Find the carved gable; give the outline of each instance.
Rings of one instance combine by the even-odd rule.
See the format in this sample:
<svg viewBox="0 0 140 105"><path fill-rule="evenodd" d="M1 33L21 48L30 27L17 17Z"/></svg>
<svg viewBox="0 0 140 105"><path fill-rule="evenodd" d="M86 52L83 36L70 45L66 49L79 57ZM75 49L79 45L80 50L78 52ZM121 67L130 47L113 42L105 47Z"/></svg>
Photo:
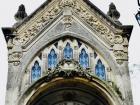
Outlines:
<svg viewBox="0 0 140 105"><path fill-rule="evenodd" d="M90 2L86 2L83 0L52 0L51 2L49 1L45 2L39 9L39 10L34 13L30 16L29 16L18 25L14 27L13 34L13 44L18 43L20 43L24 48L28 47L26 46L31 43L36 39L47 29L52 30L50 29L54 27L54 25L59 24L56 22L62 22L56 27L61 28L59 27L64 28L63 33L70 31L69 32L73 33L74 30L71 29L78 29L79 27L78 25L76 28L75 24L79 23L79 25L81 24L81 30L82 31L78 30L79 32L84 31L83 34L86 34L84 33L87 29L95 38L101 42L108 48L113 51L114 55L116 58L117 62L121 64L123 60L127 60L127 49L128 41L130 33L125 33L125 31L130 29L129 26L127 27L115 24L111 18L100 12L94 5L90 4ZM80 34L77 32L75 32L75 34ZM84 28L83 30L82 28L83 26ZM10 46L12 46L11 44L10 42ZM53 27L52 25L53 22ZM119 45L119 50L118 48Z"/></svg>
<svg viewBox="0 0 140 105"><path fill-rule="evenodd" d="M114 41L116 43L121 43L123 42L123 38L121 37L123 33L123 29L119 28L115 29L115 26L112 25L111 26L109 21L103 17L98 12L93 9L88 7L88 5L82 0L64 0L60 0L56 1L54 0L50 2L45 6L38 12L31 17L33 18L27 18L25 22L23 20L22 25L17 26L16 28L14 32L14 33L16 36L15 40L19 40L22 44L23 46L27 43L29 42L42 31L45 27L49 27L49 26L53 21L57 20L58 17L63 16L64 16L65 20L64 18L65 23L63 23L69 25L71 21L70 16L75 15L84 23L86 23L89 28L97 32L99 35L100 36L106 39L111 44L109 45L114 45ZM71 13L67 12L70 11ZM67 26L65 27L70 27L68 26ZM67 11L66 9L67 7Z"/></svg>
<svg viewBox="0 0 140 105"><path fill-rule="evenodd" d="M6 105L43 105L47 103L49 105L70 104L74 105L81 104L92 105L96 104L101 105L132 105L132 100L130 84L130 79L128 73L128 44L131 33L133 26L126 26L122 25L119 21L120 14L113 3L111 3L107 15L102 12L94 5L90 1L86 0L46 0L46 2L39 7L35 12L28 16L27 15L24 5L19 6L19 9L14 18L18 21L10 28L4 28L2 29L6 39L8 48L9 75L7 87ZM63 91L57 91L61 89ZM13 99L11 101L11 96ZM55 99L51 97L56 97Z"/></svg>

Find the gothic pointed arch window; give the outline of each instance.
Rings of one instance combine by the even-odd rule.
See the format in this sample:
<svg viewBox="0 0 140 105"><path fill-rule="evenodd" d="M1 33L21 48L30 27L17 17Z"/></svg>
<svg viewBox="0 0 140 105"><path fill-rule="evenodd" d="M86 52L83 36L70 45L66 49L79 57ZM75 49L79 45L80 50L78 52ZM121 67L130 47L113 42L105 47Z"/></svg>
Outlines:
<svg viewBox="0 0 140 105"><path fill-rule="evenodd" d="M85 50L86 49L82 49L80 54L79 57L79 62L81 66L85 69L89 67L89 57Z"/></svg>
<svg viewBox="0 0 140 105"><path fill-rule="evenodd" d="M49 54L48 57L48 68L51 69L55 68L57 64L57 55L54 49L52 49Z"/></svg>
<svg viewBox="0 0 140 105"><path fill-rule="evenodd" d="M38 80L41 76L41 68L38 61L35 61L35 62L32 68L31 73L31 78L32 82Z"/></svg>
<svg viewBox="0 0 140 105"><path fill-rule="evenodd" d="M97 62L96 66L95 67L95 73L100 79L105 80L106 78L105 70L105 66L103 65L101 60L99 59Z"/></svg>
<svg viewBox="0 0 140 105"><path fill-rule="evenodd" d="M70 45L70 43L67 43L65 47L63 52L64 54L64 59L67 59L68 60L73 58L73 50Z"/></svg>

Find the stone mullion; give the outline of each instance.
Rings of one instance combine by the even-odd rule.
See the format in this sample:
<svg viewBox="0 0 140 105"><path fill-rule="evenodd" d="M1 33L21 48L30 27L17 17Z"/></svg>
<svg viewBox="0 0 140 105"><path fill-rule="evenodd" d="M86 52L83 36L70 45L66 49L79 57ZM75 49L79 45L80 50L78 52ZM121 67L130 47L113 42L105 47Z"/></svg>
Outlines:
<svg viewBox="0 0 140 105"><path fill-rule="evenodd" d="M62 46L59 46L58 57L58 64L63 58L63 50Z"/></svg>
<svg viewBox="0 0 140 105"><path fill-rule="evenodd" d="M74 55L73 53L73 58L75 61L79 61L78 58L79 60L78 53L78 46L74 46L74 53L73 51Z"/></svg>
<svg viewBox="0 0 140 105"><path fill-rule="evenodd" d="M95 65L94 64L96 63L93 62L94 58L94 53L90 53L89 60L90 60L89 65L91 72L94 72L93 69Z"/></svg>
<svg viewBox="0 0 140 105"><path fill-rule="evenodd" d="M110 67L106 67L106 80L109 81L113 81L112 75L113 77L113 75Z"/></svg>
<svg viewBox="0 0 140 105"><path fill-rule="evenodd" d="M42 56L42 76L44 76L45 75L48 68L48 65L47 61L48 63L48 58L47 53L43 53Z"/></svg>
<svg viewBox="0 0 140 105"><path fill-rule="evenodd" d="M27 78L25 86L26 84L26 87L29 87L31 80L31 70L28 68L26 72Z"/></svg>

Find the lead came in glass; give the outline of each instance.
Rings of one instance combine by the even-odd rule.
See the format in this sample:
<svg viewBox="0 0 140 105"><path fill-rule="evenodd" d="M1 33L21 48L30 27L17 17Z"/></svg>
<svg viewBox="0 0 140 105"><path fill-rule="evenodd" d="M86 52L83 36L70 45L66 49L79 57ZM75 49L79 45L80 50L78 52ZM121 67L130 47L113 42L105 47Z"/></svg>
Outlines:
<svg viewBox="0 0 140 105"><path fill-rule="evenodd" d="M52 49L49 54L48 57L48 68L51 69L55 68L57 64L57 54L56 54L54 49Z"/></svg>
<svg viewBox="0 0 140 105"><path fill-rule="evenodd" d="M72 59L73 55L73 51L69 43L67 43L64 49L64 59L65 59L69 60Z"/></svg>
<svg viewBox="0 0 140 105"><path fill-rule="evenodd" d="M41 67L39 65L38 61L35 61L34 66L32 68L32 73L31 71L32 75L31 77L32 81L32 82L38 80L41 76Z"/></svg>
<svg viewBox="0 0 140 105"><path fill-rule="evenodd" d="M95 70L96 75L101 79L104 80L106 79L105 72L105 67L102 63L100 59L99 59L96 65Z"/></svg>
<svg viewBox="0 0 140 105"><path fill-rule="evenodd" d="M82 48L81 53L79 57L79 62L81 66L85 69L89 67L89 57L84 48L83 50Z"/></svg>

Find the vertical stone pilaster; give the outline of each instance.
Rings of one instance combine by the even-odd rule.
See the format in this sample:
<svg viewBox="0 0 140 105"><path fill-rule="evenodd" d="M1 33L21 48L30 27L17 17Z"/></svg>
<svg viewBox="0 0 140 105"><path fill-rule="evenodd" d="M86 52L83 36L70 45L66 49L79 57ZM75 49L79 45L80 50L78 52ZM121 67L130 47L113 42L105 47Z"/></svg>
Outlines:
<svg viewBox="0 0 140 105"><path fill-rule="evenodd" d="M112 77L113 73L112 75L112 71L110 67L107 67L106 70L107 74L106 72L106 77L107 81L114 81L114 79Z"/></svg>
<svg viewBox="0 0 140 105"><path fill-rule="evenodd" d="M19 78L21 71L20 73L21 67L21 66L19 63L17 66L17 62L15 65L15 61L14 63L12 63L11 67L12 65L12 69L11 69L12 71L12 75L9 75L9 79L11 79L10 83L11 81L11 88L7 89L10 91L6 94L10 97L8 98L7 98L10 104L11 105L16 105L18 97L19 97L20 93L21 78L20 76Z"/></svg>
<svg viewBox="0 0 140 105"><path fill-rule="evenodd" d="M48 63L48 58L47 53L43 52L42 55L42 76L44 76L45 75L47 70L48 70L48 66L47 61Z"/></svg>
<svg viewBox="0 0 140 105"><path fill-rule="evenodd" d="M73 57L73 58L76 62L77 61L79 60L78 50L78 46L74 46L73 54L74 52Z"/></svg>
<svg viewBox="0 0 140 105"><path fill-rule="evenodd" d="M58 49L59 49L58 56L58 62L60 62L63 58L63 50L62 46L59 46Z"/></svg>
<svg viewBox="0 0 140 105"><path fill-rule="evenodd" d="M90 55L89 59L90 57L89 61L90 59L89 64L90 69L91 67L91 72L95 71L94 69L93 71L95 64L93 61L94 59L94 53L90 53L89 55Z"/></svg>

